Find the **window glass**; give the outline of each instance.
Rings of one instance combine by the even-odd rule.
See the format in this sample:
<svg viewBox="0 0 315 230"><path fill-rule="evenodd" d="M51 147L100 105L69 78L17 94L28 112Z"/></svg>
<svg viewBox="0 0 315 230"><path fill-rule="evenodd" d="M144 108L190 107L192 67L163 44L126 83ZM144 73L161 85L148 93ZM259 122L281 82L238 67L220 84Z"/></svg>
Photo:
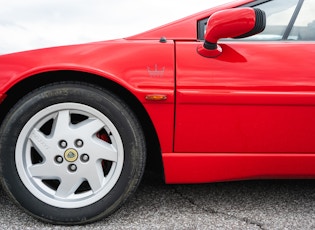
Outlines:
<svg viewBox="0 0 315 230"><path fill-rule="evenodd" d="M314 41L315 39L315 1L313 0L305 0L303 4L299 14L296 20L293 28L289 36L289 40L290 38L292 39L297 38L294 40L310 41Z"/></svg>
<svg viewBox="0 0 315 230"><path fill-rule="evenodd" d="M270 1L254 7L259 8L265 11L267 20L266 21L266 26L265 30L261 33L244 39L242 40L279 40L283 39L283 36L285 32L295 10L299 0L277 0L273 1Z"/></svg>

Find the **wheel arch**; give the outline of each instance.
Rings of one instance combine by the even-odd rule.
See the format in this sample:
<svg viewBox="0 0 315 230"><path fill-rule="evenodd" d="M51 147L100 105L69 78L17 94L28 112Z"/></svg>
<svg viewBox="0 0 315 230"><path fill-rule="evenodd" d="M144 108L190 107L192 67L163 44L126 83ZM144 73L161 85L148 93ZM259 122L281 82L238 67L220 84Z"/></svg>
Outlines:
<svg viewBox="0 0 315 230"><path fill-rule="evenodd" d="M6 93L6 97L0 105L0 126L1 126L3 119L15 103L22 97L33 90L37 88L45 86L45 85L60 82L81 82L91 84L108 90L124 101L129 105L131 109L135 114L139 120L142 126L146 140L147 148L147 161L146 168L158 173L162 176L164 176L160 144L157 133L151 120L147 112L139 100L129 90L117 83L104 77L98 75L85 72L69 70L58 70L56 71L52 71L35 74L24 79L9 89Z"/></svg>

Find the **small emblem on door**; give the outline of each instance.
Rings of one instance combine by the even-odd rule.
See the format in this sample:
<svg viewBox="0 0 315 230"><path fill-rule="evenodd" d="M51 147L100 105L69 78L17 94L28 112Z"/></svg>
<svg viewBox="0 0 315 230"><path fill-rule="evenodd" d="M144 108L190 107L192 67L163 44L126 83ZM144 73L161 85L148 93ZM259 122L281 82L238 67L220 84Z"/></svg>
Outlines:
<svg viewBox="0 0 315 230"><path fill-rule="evenodd" d="M154 68L148 67L147 68L148 73L150 77L163 77L165 69L165 67L159 68L158 67L157 63L156 65L155 63Z"/></svg>

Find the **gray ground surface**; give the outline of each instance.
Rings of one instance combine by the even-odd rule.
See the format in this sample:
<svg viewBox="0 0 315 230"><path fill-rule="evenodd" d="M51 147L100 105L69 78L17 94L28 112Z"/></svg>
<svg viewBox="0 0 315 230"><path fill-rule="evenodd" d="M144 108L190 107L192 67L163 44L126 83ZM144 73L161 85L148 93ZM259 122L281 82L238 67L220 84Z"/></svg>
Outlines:
<svg viewBox="0 0 315 230"><path fill-rule="evenodd" d="M269 181L256 181L234 182L194 185L166 185L155 180L154 176L150 175L145 177L138 190L131 200L118 211L108 218L89 225L70 227L48 225L36 220L19 210L0 189L1 202L0 219L0 229L6 229L234 229L311 229L315 229L315 180L295 180L283 181L279 180Z"/></svg>

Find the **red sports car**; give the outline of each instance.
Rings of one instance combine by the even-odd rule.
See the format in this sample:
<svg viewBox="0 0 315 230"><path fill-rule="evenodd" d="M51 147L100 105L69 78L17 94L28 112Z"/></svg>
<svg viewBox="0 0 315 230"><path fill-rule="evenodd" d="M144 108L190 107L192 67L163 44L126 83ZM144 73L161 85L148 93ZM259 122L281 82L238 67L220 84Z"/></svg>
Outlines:
<svg viewBox="0 0 315 230"><path fill-rule="evenodd" d="M166 183L200 183L220 181L267 178L315 178L315 0L240 0L210 9L147 32L123 39L79 45L43 49L0 56L0 169L3 186L18 205L34 216L45 221L63 224L78 224L91 222L111 214L136 190L146 165L160 164Z"/></svg>

